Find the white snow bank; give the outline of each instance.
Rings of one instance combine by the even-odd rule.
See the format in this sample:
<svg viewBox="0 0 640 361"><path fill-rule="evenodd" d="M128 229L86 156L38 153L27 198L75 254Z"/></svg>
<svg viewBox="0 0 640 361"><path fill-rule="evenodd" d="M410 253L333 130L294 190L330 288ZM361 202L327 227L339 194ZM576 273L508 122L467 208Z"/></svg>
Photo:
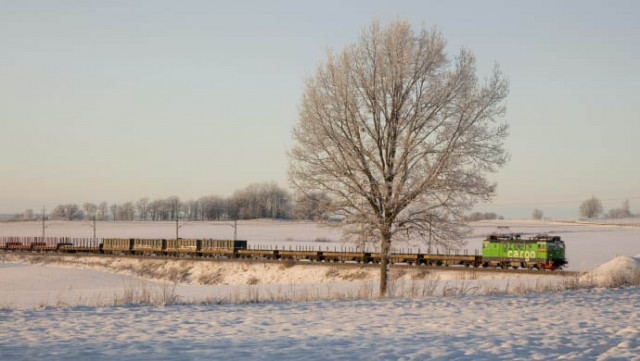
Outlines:
<svg viewBox="0 0 640 361"><path fill-rule="evenodd" d="M592 282L600 286L609 286L640 285L640 254L638 254L633 257L625 256L620 256L616 257L610 261L603 264L593 270L582 277L582 280Z"/></svg>

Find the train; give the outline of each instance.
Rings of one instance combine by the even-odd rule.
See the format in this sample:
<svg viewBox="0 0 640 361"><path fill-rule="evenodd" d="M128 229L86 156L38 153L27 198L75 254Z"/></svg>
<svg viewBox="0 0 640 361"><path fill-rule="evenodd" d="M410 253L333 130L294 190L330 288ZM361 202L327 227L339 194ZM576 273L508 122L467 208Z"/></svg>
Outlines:
<svg viewBox="0 0 640 361"><path fill-rule="evenodd" d="M337 249L333 250L309 247L280 247L250 246L247 240L191 239L108 238L30 237L0 237L0 250L13 251L118 254L176 256L223 258L286 260L304 260L322 262L341 262L380 263L383 255L378 252L360 251L356 249ZM470 254L457 252L425 253L400 250L393 250L389 256L390 263L397 263L434 266L451 266L542 269L554 270L560 269L568 263L565 256L565 244L559 236L538 235L525 237L520 234L492 234L483 239L481 252Z"/></svg>

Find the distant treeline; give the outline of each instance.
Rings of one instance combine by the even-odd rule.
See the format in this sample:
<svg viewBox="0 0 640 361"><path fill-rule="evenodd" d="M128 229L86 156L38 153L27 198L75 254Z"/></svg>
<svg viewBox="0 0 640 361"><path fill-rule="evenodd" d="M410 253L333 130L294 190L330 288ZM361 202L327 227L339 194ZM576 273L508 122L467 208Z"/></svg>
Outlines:
<svg viewBox="0 0 640 361"><path fill-rule="evenodd" d="M169 221L178 219L193 221L213 221L267 218L273 219L324 220L328 218L327 207L331 199L324 193L317 193L309 195L298 195L294 196L274 183L261 183L250 185L242 190L238 190L231 197L223 197L215 195L207 196L192 200L182 201L178 196L152 200L148 198L142 198L136 201L110 204L106 202L77 204L62 204L57 206L49 213L44 216L49 219L70 220L79 220L94 219L102 221ZM42 214L30 209L14 216L13 221L42 220Z"/></svg>
<svg viewBox="0 0 640 361"><path fill-rule="evenodd" d="M579 213L581 217L588 218L597 218L602 215L603 218L613 219L617 219L633 217L638 216L633 214L630 210L630 204L628 199L623 202L620 208L614 208L603 214L604 209L602 203L599 199L593 196L586 200L580 205L579 209Z"/></svg>
<svg viewBox="0 0 640 361"><path fill-rule="evenodd" d="M472 222L484 220L496 220L496 219L500 220L504 219L504 217L493 212L485 212L487 213L479 212L474 212L464 217L467 222Z"/></svg>

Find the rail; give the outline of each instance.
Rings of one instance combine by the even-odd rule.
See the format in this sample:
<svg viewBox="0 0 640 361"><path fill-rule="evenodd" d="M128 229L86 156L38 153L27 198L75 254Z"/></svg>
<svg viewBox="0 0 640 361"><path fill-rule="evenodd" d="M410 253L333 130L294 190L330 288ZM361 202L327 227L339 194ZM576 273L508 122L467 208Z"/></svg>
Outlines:
<svg viewBox="0 0 640 361"><path fill-rule="evenodd" d="M117 258L146 259L155 260L186 260L200 262L219 262L242 263L258 263L281 264L285 262L295 262L296 265L307 266L317 266L359 268L380 268L380 264L369 263L347 262L335 262L304 260L297 260L234 258L195 257L187 255L169 255L147 254L143 255L125 254L110 254L83 252L68 253L64 252L23 250L0 250L6 254L17 253L28 256L55 256ZM558 271L525 269L481 267L454 265L450 265L434 266L422 264L410 264L395 263L390 265L391 268L400 268L423 269L437 271L470 272L520 274L524 275L529 274L551 276L574 277L583 274L582 272L568 271Z"/></svg>

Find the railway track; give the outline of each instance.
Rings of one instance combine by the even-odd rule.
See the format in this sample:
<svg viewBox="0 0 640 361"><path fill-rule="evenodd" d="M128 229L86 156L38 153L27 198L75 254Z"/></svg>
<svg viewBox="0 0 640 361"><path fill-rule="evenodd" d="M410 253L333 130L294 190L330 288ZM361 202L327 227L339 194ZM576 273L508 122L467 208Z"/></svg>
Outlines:
<svg viewBox="0 0 640 361"><path fill-rule="evenodd" d="M1 250L0 254L16 254L35 257L49 256L54 257L88 257L111 258L145 259L152 260L184 260L200 262L256 263L264 263L275 264L292 263L293 265L310 266L342 267L349 268L379 268L380 264L369 263L347 262L334 262L303 260L281 260L267 259L233 258L197 257L184 256L184 257L169 255L157 255L109 254L80 252L70 253L60 252L14 251ZM569 271L560 271L521 269L507 268L497 268L469 267L456 265L448 266L440 266L400 264L390 264L390 268L403 269L414 269L440 271L466 272L492 273L522 275L538 275L551 276L574 277L581 275L583 272Z"/></svg>

